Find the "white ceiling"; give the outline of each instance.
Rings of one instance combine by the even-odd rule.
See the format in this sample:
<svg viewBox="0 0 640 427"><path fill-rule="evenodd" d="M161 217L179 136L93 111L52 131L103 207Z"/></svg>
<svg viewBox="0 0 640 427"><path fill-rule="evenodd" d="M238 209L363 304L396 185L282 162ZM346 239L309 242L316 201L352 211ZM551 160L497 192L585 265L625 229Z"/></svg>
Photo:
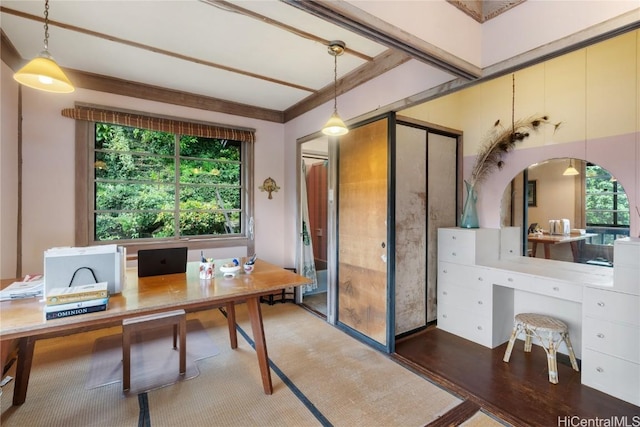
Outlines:
<svg viewBox="0 0 640 427"><path fill-rule="evenodd" d="M438 68L450 74L452 80L460 77L473 79L481 75L481 68L457 54L451 54L428 41L409 32L413 28L419 28L421 20L409 13L401 15L406 25L395 20L385 21L383 6L394 9L394 1L377 3L352 1L304 2L296 0L226 1L218 0L128 1L50 0L49 19L49 52L81 87L88 78L103 76L123 81L133 88L142 86L168 89L218 100L222 106L247 106L284 115L304 103L307 109L333 98L333 58L327 52L327 42L340 39L348 45L345 54L338 58L338 78L349 78L350 83L339 87L346 91L410 59L416 59L428 70ZM2 59L15 70L42 50L44 35L44 1L2 1L0 5L3 46ZM477 1L441 1L429 4L455 19L456 29L451 30L451 39L457 33L466 35L473 50L481 43L459 23L471 22L469 29L511 8L518 9L529 2L513 1L496 1L485 13L491 16L478 17ZM15 48L12 62L6 46ZM358 8L368 6L367 12Z"/></svg>

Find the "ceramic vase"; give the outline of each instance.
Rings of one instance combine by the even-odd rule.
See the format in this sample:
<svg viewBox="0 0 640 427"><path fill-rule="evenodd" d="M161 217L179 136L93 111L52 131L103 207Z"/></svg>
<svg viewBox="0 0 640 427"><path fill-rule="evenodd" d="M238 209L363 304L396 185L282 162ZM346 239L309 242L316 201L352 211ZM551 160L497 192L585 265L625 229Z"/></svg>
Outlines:
<svg viewBox="0 0 640 427"><path fill-rule="evenodd" d="M476 206L477 194L475 188L465 180L466 197L461 218L460 227L465 228L479 228L479 224Z"/></svg>

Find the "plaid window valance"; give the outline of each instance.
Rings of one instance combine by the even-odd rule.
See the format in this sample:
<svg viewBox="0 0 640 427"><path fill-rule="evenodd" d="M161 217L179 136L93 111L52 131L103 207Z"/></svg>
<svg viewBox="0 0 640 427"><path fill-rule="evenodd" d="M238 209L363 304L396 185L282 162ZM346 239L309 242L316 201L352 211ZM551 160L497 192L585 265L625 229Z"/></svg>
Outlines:
<svg viewBox="0 0 640 427"><path fill-rule="evenodd" d="M154 117L122 112L79 106L74 108L63 109L61 113L65 117L80 120L95 122L108 123L172 133L178 134L191 135L200 137L232 140L246 142L255 142L255 131L230 128L220 126L189 122L171 119Z"/></svg>

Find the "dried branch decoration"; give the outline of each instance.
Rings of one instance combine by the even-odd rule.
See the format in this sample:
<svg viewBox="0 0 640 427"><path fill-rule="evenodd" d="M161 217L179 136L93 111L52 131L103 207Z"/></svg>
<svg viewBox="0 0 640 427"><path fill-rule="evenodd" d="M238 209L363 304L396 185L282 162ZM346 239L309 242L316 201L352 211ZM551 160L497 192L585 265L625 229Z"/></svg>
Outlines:
<svg viewBox="0 0 640 427"><path fill-rule="evenodd" d="M478 183L484 181L489 174L496 169L501 169L504 165L503 156L514 149L517 142L520 142L529 137L531 131L537 131L541 125L546 125L551 124L546 115L532 117L515 121L514 117L515 113L515 75L512 75L512 106L511 129L506 129L500 124L500 120L496 121L492 129L486 137L477 156L469 184L473 187ZM554 132L560 127L561 122L554 124Z"/></svg>

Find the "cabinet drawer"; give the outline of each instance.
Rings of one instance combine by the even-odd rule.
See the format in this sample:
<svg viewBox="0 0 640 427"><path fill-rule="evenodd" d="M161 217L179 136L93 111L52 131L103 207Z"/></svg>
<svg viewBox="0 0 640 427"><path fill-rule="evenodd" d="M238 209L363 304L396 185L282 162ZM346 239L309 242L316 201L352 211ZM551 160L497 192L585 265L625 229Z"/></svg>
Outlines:
<svg viewBox="0 0 640 427"><path fill-rule="evenodd" d="M635 295L587 287L584 293L583 312L585 316L593 317L613 321L627 323L638 326L640 325L640 297Z"/></svg>
<svg viewBox="0 0 640 427"><path fill-rule="evenodd" d="M481 288L476 289L469 287L459 286L455 284L447 282L440 282L438 285L438 308L441 303L447 306L452 307L471 312L484 317L492 317L492 296L491 292Z"/></svg>
<svg viewBox="0 0 640 427"><path fill-rule="evenodd" d="M588 349L584 349L582 361L582 383L633 404L640 406L640 365L626 361L601 353Z"/></svg>
<svg viewBox="0 0 640 427"><path fill-rule="evenodd" d="M614 284L615 290L637 295L640 295L640 268L634 267L620 266L616 264L614 271Z"/></svg>
<svg viewBox="0 0 640 427"><path fill-rule="evenodd" d="M487 269L480 267L463 265L447 262L439 262L438 278L438 282L444 281L451 282L465 286L472 287L479 285L486 287L490 284L490 280L487 277Z"/></svg>
<svg viewBox="0 0 640 427"><path fill-rule="evenodd" d="M583 298L583 286L554 280L532 277L531 282L532 284L528 291L561 299L577 302L582 302Z"/></svg>
<svg viewBox="0 0 640 427"><path fill-rule="evenodd" d="M491 283L510 288L522 290L528 290L530 287L531 277L524 274L519 273L507 270L497 269L490 269L490 271L486 274Z"/></svg>
<svg viewBox="0 0 640 427"><path fill-rule="evenodd" d="M634 363L640 363L640 327L621 323L615 323L601 319L589 317L585 317L583 328L583 345L587 348L606 354L618 357Z"/></svg>
<svg viewBox="0 0 640 427"><path fill-rule="evenodd" d="M452 307L446 304L438 304L438 320L437 327L441 329L484 346L491 348L491 322L490 318L486 318L470 312Z"/></svg>
<svg viewBox="0 0 640 427"><path fill-rule="evenodd" d="M476 256L475 252L476 246L476 238L475 234L464 230L448 229L440 229L438 240L438 256L439 260L465 264L475 264Z"/></svg>

